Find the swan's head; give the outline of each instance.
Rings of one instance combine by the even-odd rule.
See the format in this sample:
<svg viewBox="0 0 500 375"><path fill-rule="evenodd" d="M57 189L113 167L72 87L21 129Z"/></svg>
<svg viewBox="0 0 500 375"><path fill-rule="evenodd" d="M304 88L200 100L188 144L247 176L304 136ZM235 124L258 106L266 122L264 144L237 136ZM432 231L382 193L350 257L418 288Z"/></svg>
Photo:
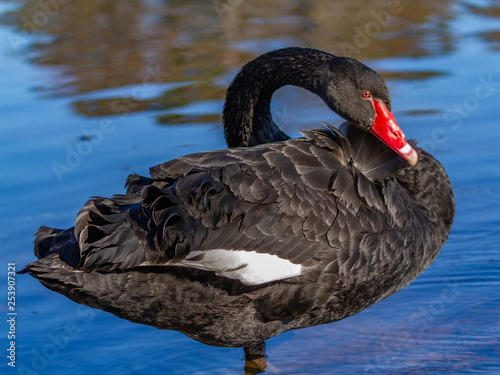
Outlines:
<svg viewBox="0 0 500 375"><path fill-rule="evenodd" d="M391 110L391 100L388 88L382 78L374 71L356 60L349 58L338 57L332 61L328 75L332 79L328 79L322 97L329 107L356 127L372 133L380 140L402 157L411 165L415 165L419 159L416 152L407 142L404 134L398 125Z"/></svg>

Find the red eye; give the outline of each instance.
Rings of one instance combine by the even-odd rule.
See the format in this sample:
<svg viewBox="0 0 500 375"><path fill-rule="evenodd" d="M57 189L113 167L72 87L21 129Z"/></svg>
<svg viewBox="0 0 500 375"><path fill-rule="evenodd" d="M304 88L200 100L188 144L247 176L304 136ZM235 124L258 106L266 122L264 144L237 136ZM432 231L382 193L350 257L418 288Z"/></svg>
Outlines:
<svg viewBox="0 0 500 375"><path fill-rule="evenodd" d="M371 93L368 91L363 91L362 94L363 98L371 98Z"/></svg>

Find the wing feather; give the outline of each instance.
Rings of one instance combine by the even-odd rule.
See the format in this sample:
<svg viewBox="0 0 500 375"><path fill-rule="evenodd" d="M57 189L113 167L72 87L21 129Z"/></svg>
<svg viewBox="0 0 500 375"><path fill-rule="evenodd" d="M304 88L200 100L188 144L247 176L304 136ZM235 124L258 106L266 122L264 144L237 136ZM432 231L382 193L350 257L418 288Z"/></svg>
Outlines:
<svg viewBox="0 0 500 375"><path fill-rule="evenodd" d="M132 174L127 181L127 194L106 198L96 197L89 201L80 212L75 223L74 234L79 243L80 259L78 266L83 269L109 270L147 265L177 266L207 269L227 278L229 268L233 277L241 276L243 280L274 280L255 274L256 264L245 264L243 260L256 259L238 252L265 254L282 259L285 271L275 274L284 279L297 276L297 268L286 264L302 265L301 272L320 276L314 269L338 262L342 270L362 267L370 256L369 250L363 248L377 246L373 241L379 233L392 224L384 197L384 186L373 176L374 162L362 158L356 147L367 146L365 135L347 129L348 139L339 130L327 129L304 131L305 138L267 144L247 149L242 148L221 150L184 156L151 168L151 179ZM361 174L361 168L373 168L368 176ZM385 154L378 162L386 163L389 154ZM224 250L229 258L224 260Z"/></svg>

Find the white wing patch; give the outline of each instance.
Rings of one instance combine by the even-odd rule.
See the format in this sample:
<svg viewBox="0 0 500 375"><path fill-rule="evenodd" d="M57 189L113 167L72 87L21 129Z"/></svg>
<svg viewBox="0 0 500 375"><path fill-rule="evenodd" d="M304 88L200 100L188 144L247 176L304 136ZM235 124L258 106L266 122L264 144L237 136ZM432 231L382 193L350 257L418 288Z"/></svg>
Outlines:
<svg viewBox="0 0 500 375"><path fill-rule="evenodd" d="M209 271L215 271L216 275L238 280L247 285L258 285L289 278L301 275L302 266L291 262L274 255L252 251L236 250L215 249L206 251L193 251L183 260L179 262L166 264L167 265L194 268Z"/></svg>

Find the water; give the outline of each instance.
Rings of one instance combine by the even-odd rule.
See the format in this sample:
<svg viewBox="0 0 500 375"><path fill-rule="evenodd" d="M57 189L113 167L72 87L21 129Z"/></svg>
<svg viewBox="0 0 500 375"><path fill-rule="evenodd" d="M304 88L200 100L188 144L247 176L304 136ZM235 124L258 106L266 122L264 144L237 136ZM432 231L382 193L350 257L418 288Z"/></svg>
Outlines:
<svg viewBox="0 0 500 375"><path fill-rule="evenodd" d="M308 46L358 58L382 74L391 89L395 116L409 138L415 138L443 163L453 183L458 211L450 237L435 263L407 288L353 317L329 325L285 333L268 341L268 374L462 374L500 374L500 180L498 115L500 86L500 5L498 1L372 2L283 1L191 1L69 2L1 1L0 64L1 161L0 189L2 193L0 240L1 285L7 286L7 262L15 262L18 269L33 259L32 236L39 226L70 227L78 210L90 196L122 192L126 176L133 171L147 175L149 167L183 154L225 147L220 120L224 91L239 66L266 50L292 45ZM96 374L242 374L242 349L213 348L196 342L179 333L133 324L103 312L81 306L44 288L30 276L16 276L16 369L10 368L2 355L2 374ZM297 88L283 88L274 96L274 120L291 135L298 136L298 129L318 126L320 121L339 123L318 98ZM8 325L5 321L0 339L5 354ZM0 311L7 316L7 299L2 297Z"/></svg>

